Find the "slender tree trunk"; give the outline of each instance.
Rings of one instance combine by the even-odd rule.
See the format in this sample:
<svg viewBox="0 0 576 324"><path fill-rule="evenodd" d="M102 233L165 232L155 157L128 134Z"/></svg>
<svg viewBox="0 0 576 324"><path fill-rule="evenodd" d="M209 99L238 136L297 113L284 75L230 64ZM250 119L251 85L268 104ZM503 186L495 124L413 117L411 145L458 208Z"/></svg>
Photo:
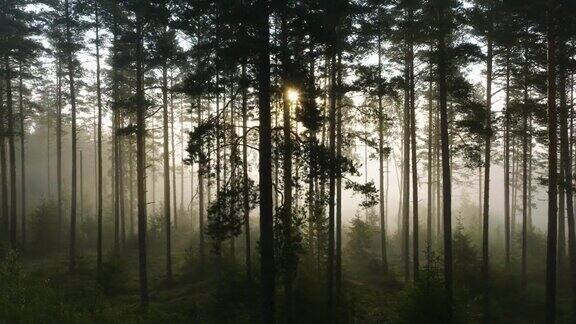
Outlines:
<svg viewBox="0 0 576 324"><path fill-rule="evenodd" d="M120 114L119 107L120 103L119 92L119 73L118 68L115 67L112 72L112 92L113 102L117 103L117 106L112 109L112 162L113 176L112 180L113 188L114 218L114 253L119 256L120 250L120 190L119 186L120 172L119 154L120 154L119 142ZM118 41L116 31L114 34L114 42L116 45ZM116 55L117 48L115 51L113 55Z"/></svg>
<svg viewBox="0 0 576 324"><path fill-rule="evenodd" d="M560 109L560 130L561 152L561 163L563 175L561 187L565 189L561 191L566 194L566 201L568 225L568 246L571 269L572 309L572 318L576 321L576 238L574 218L573 190L572 183L572 162L570 154L570 148L568 126L568 109L566 97L566 68L567 70L566 45L565 40L561 39L559 42L559 67L558 86ZM558 252L563 254L563 251Z"/></svg>
<svg viewBox="0 0 576 324"><path fill-rule="evenodd" d="M439 109L436 109L435 134L435 173L436 202L437 230L437 236L439 239L442 235L442 218L443 216L441 198L441 154L440 125L440 113ZM438 104L439 106L439 99Z"/></svg>
<svg viewBox="0 0 576 324"><path fill-rule="evenodd" d="M15 143L14 137L15 135L13 106L12 95L12 87L11 83L12 79L10 63L10 59L7 54L5 57L5 68L4 73L6 86L7 102L7 121L8 151L10 170L10 217L9 226L10 224L10 246L13 250L17 248L17 236L16 238L17 230L16 226L17 224L17 209L16 180Z"/></svg>
<svg viewBox="0 0 576 324"><path fill-rule="evenodd" d="M335 277L336 301L338 305L341 298L342 268L342 172L338 167L336 177L336 255L335 264L336 262ZM336 136L336 157L342 157L343 134L342 97L344 96L342 78L343 69L342 60L342 53L338 52L337 73L337 86L338 91L337 95Z"/></svg>
<svg viewBox="0 0 576 324"><path fill-rule="evenodd" d="M52 126L52 122L51 118L49 114L47 114L46 119L47 119L46 132L46 170L47 192L47 198L51 200L52 198L51 166L51 136L50 131ZM0 87L0 93L2 92L1 85ZM0 99L1 97L3 95L0 95Z"/></svg>
<svg viewBox="0 0 576 324"><path fill-rule="evenodd" d="M431 62L429 67L430 71L428 89L428 128L427 163L428 161L427 170L427 217L426 250L427 267L429 268L431 265L432 239L432 228L433 192L433 151L433 128L434 130L433 122L434 118L433 103L433 78L432 80L433 67ZM434 49L430 48L431 52Z"/></svg>
<svg viewBox="0 0 576 324"><path fill-rule="evenodd" d="M128 142L129 148L128 147L129 163L129 208L130 228L129 232L131 238L134 238L134 202L134 182L133 178L134 174L134 165L133 160L134 162L133 145L133 139L131 136Z"/></svg>
<svg viewBox="0 0 576 324"><path fill-rule="evenodd" d="M174 106L172 101L170 101L170 128L171 140L170 138L172 157L172 164L173 196L172 204L173 206L173 213L174 227L176 230L178 223L177 199L176 186L176 170L175 157L176 153L175 149L174 128ZM168 86L168 79L167 74L165 79L163 76L164 82L163 88L165 89L166 94L164 94L166 102L165 104L168 108L168 100L167 96ZM164 173L165 178L170 177L169 173ZM165 71L163 73L167 73L167 67L164 67ZM170 201L168 201L168 208L170 208ZM167 127L165 131L168 131ZM172 261L166 261L171 262ZM170 275L171 278L171 272Z"/></svg>
<svg viewBox="0 0 576 324"><path fill-rule="evenodd" d="M555 0L549 0L546 18L547 34L547 77L548 85L547 89L548 95L547 101L548 115L548 223L547 244L546 267L546 323L555 323L556 319L556 282L557 278L556 274L557 250L557 142L556 87L556 66L555 57L556 53L555 36L555 21L554 16L555 4Z"/></svg>
<svg viewBox="0 0 576 324"><path fill-rule="evenodd" d="M169 143L168 98L167 66L165 64L162 69L162 98L163 108L162 112L163 122L163 161L164 183L164 213L166 237L166 281L172 281L172 268L171 245L171 212L170 183L169 146L168 148Z"/></svg>
<svg viewBox="0 0 576 324"><path fill-rule="evenodd" d="M259 50L258 57L259 113L260 124L259 145L259 180L260 202L260 240L262 293L261 297L262 323L274 323L274 290L275 292L273 221L272 196L272 175L271 171L272 163L271 149L272 145L271 126L270 87L270 41L269 0L258 0L259 13L258 18L258 27L259 43L257 47Z"/></svg>
<svg viewBox="0 0 576 324"><path fill-rule="evenodd" d="M62 105L63 107L62 98L62 65L61 58L58 58L57 71L57 118L56 133L57 141L56 139L57 161L57 199L58 221L58 247L62 248L63 221L62 191L62 128Z"/></svg>
<svg viewBox="0 0 576 324"><path fill-rule="evenodd" d="M511 241L514 241L516 234L516 227L517 223L516 219L517 209L517 201L518 181L519 167L517 147L516 143L516 139L513 139L512 144L512 197L511 220Z"/></svg>
<svg viewBox="0 0 576 324"><path fill-rule="evenodd" d="M70 222L70 228L69 267L69 271L73 271L76 266L76 221L77 189L77 144L76 109L75 72L72 49L67 49L67 60L68 70L71 112L71 139L71 152L72 156L71 175L71 199ZM67 21L66 25L67 43L70 45L72 41L72 34L71 30L69 1L65 0L65 14Z"/></svg>
<svg viewBox="0 0 576 324"><path fill-rule="evenodd" d="M387 241L386 230L387 232L386 216L384 176L384 160L388 158L384 151L384 119L383 96L383 91L381 82L382 74L382 54L381 37L378 36L378 77L379 82L378 97L378 127L379 145L378 149L379 157L379 202L380 224L381 250L381 260L382 268L385 273L388 272L388 264L386 247Z"/></svg>
<svg viewBox="0 0 576 324"><path fill-rule="evenodd" d="M416 135L416 122L415 91L414 68L414 48L411 40L409 47L409 78L410 100L410 134L411 144L410 142L411 154L412 184L413 202L412 200L413 220L413 272L414 280L419 280L419 224L418 201L418 179L416 143L417 140Z"/></svg>
<svg viewBox="0 0 576 324"><path fill-rule="evenodd" d="M452 243L452 230L451 223L452 219L451 212L451 178L450 157L449 142L448 123L447 90L446 43L446 34L440 33L438 43L438 76L439 98L440 124L441 149L442 161L442 181L443 189L442 193L443 201L443 221L444 243L444 275L445 287L448 305L448 312L449 320L452 321L453 293L453 278ZM442 17L442 9L440 9L439 16Z"/></svg>
<svg viewBox="0 0 576 324"><path fill-rule="evenodd" d="M243 144L242 148L243 174L243 182L244 186L243 191L243 201L244 223L245 245L245 260L246 272L248 280L252 280L251 242L250 223L249 189L248 164L248 118L248 90L246 85L243 85L242 90L242 116ZM241 69L243 84L245 84L247 75L246 74L246 68L247 70L246 62L243 62Z"/></svg>
<svg viewBox="0 0 576 324"><path fill-rule="evenodd" d="M141 307L146 307L149 301L148 294L147 269L146 242L147 221L146 186L146 151L145 142L146 132L145 117L146 113L145 108L144 78L143 61L143 24L140 12L136 11L136 32L137 36L136 51L136 88L137 112L136 117L137 157L137 184L138 206L138 236L139 258L139 281L140 301Z"/></svg>
<svg viewBox="0 0 576 324"><path fill-rule="evenodd" d="M527 286L527 232L528 228L527 223L528 201L528 139L529 135L528 122L529 115L528 90L528 79L527 81L529 63L528 58L528 51L525 47L524 81L524 104L522 124L522 202L522 247L521 270L521 288L524 294L526 294Z"/></svg>
<svg viewBox="0 0 576 324"><path fill-rule="evenodd" d="M0 81L0 110L3 112L0 115L0 135L0 183L1 203L2 229L3 238L9 238L10 229L9 226L9 212L8 175L6 151L6 137L7 112L5 111L4 100L4 84Z"/></svg>
<svg viewBox="0 0 576 324"><path fill-rule="evenodd" d="M120 220L120 241L122 250L125 250L126 246L125 213L125 195L124 176L125 172L124 163L124 153L123 142L122 137L118 137L118 163L117 167L119 171L118 184L118 189L119 193L118 196L119 200ZM120 120L120 127L123 127L123 119L121 115Z"/></svg>
<svg viewBox="0 0 576 324"><path fill-rule="evenodd" d="M79 176L80 174L80 212L79 214L80 218L79 220L81 225L83 223L84 219L84 192L83 163L83 152L81 149L79 152L80 158L79 156L80 167L80 171Z"/></svg>
<svg viewBox="0 0 576 324"><path fill-rule="evenodd" d="M483 243L482 254L483 299L484 315L484 322L488 324L491 320L490 305L490 294L491 290L490 279L489 256L489 225L490 207L489 203L490 193L491 146L492 136L492 122L491 118L492 98L492 79L493 55L492 26L490 25L490 29L487 36L487 52L486 87L486 120L485 129L486 133L485 154L484 184L482 230Z"/></svg>
<svg viewBox="0 0 576 324"><path fill-rule="evenodd" d="M286 93L288 91L287 84L284 82L283 97L283 135L284 139L283 170L283 181L284 185L282 219L283 217L282 226L284 245L283 250L284 258L289 260L293 249L292 240L292 206L293 202L292 191L293 182L292 177L292 145L291 132L290 109L290 104L289 99ZM284 296L285 308L284 313L286 322L290 323L292 319L292 305L293 293L292 288L294 275L291 265L286 265L283 276Z"/></svg>
<svg viewBox="0 0 576 324"><path fill-rule="evenodd" d="M505 234L504 232L505 246L505 266L507 271L510 271L511 253L510 211L510 123L511 123L509 110L510 100L510 57L509 50L507 47L506 52L506 70L505 101L504 140L504 226Z"/></svg>
<svg viewBox="0 0 576 324"><path fill-rule="evenodd" d="M179 163L180 165L180 205L179 209L181 213L184 213L184 166L183 162L184 156L184 122L183 117L184 113L181 100L179 106L179 114L180 134L179 138L180 146L180 153L181 155ZM171 93L171 100L173 100L174 95ZM192 190L191 193L192 196Z"/></svg>
<svg viewBox="0 0 576 324"><path fill-rule="evenodd" d="M21 181L20 185L21 195L21 248L25 250L26 242L26 175L25 146L25 138L26 134L25 123L25 114L23 102L23 89L24 91L23 82L23 70L22 62L19 60L19 104L20 138L20 155Z"/></svg>
<svg viewBox="0 0 576 324"><path fill-rule="evenodd" d="M103 180L102 155L102 101L101 88L100 65L100 59L99 12L98 1L95 1L95 33L96 55L96 83L97 105L98 112L97 141L97 199L96 203L97 207L97 274L100 275L102 270L102 220L103 187L102 178ZM132 157L129 162L132 163ZM130 199L132 204L132 196Z"/></svg>
<svg viewBox="0 0 576 324"><path fill-rule="evenodd" d="M201 271L205 270L204 269L205 263L205 252L204 229L205 198L204 187L204 175L207 171L206 168L208 167L204 157L203 147L200 147L198 169L197 173L198 179L198 184L199 204L198 208L199 212L199 242L200 264ZM198 96L197 101L197 117L199 125L202 121L202 103L201 98L202 97Z"/></svg>
<svg viewBox="0 0 576 324"><path fill-rule="evenodd" d="M404 98L403 131L403 173L402 177L403 181L402 210L402 255L404 275L407 282L410 278L410 264L409 257L410 253L409 249L410 245L410 239L409 235L410 231L409 213L410 187L410 108L410 64L409 49L407 45L405 56L404 79Z"/></svg>

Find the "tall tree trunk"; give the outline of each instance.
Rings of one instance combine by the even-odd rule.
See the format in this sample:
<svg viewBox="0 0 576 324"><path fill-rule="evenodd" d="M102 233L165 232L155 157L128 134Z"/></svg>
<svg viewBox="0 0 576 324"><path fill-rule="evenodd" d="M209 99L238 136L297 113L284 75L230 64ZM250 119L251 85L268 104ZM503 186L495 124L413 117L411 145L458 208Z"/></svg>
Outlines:
<svg viewBox="0 0 576 324"><path fill-rule="evenodd" d="M134 168L133 164L134 159L133 146L133 139L131 135L128 142L129 148L128 147L129 165L129 208L130 228L129 230L130 238L134 238L134 202L134 182L133 178L134 174Z"/></svg>
<svg viewBox="0 0 576 324"><path fill-rule="evenodd" d="M246 274L249 281L253 280L252 279L251 243L250 222L249 190L248 163L248 116L248 90L246 84L246 79L247 75L246 72L247 66L246 62L243 62L241 69L243 83L242 90L242 129L243 133L242 159L243 163L242 167L243 175L243 201L244 223L245 247L245 260Z"/></svg>
<svg viewBox="0 0 576 324"><path fill-rule="evenodd" d="M63 107L62 98L63 100L62 91L62 74L63 74L61 58L58 58L57 69L57 114L56 133L57 141L56 139L57 161L57 199L58 221L58 248L62 248L63 220L62 191L62 132L63 134L62 125L62 105Z"/></svg>
<svg viewBox="0 0 576 324"><path fill-rule="evenodd" d="M335 273L335 279L336 299L338 304L341 294L342 270L342 173L340 168L337 169L336 188L336 257L335 262L336 266ZM342 157L343 133L342 99L344 95L342 76L343 72L342 57L342 53L338 52L337 73L337 85L338 89L337 98L337 102L336 141L336 157Z"/></svg>
<svg viewBox="0 0 576 324"><path fill-rule="evenodd" d="M174 106L172 100L170 102L170 129L171 139L172 164L173 196L172 205L173 203L173 212L174 228L177 229L178 219L177 203L176 182L176 170L175 157L176 153L175 149L174 120ZM168 89L167 72L167 67L164 67L165 71L162 73L166 73L166 78L163 77L164 82L163 87L167 93L162 95L166 101L165 105L168 106L168 101L167 94ZM169 173L165 173L164 176L165 178L170 176ZM170 208L170 202L167 207ZM165 130L168 131L168 129Z"/></svg>
<svg viewBox="0 0 576 324"><path fill-rule="evenodd" d="M20 184L21 194L21 248L25 250L26 242L26 173L25 150L25 138L26 134L25 123L25 114L23 102L23 69L22 62L19 60L19 104L20 138L20 156L21 180Z"/></svg>
<svg viewBox="0 0 576 324"><path fill-rule="evenodd" d="M528 122L529 115L528 88L528 70L529 66L528 55L528 50L526 47L525 50L524 79L524 90L523 88L524 96L524 105L522 121L522 246L521 269L521 288L524 294L526 293L527 285L527 232L528 228L527 224L528 200L528 140L529 135Z"/></svg>
<svg viewBox="0 0 576 324"><path fill-rule="evenodd" d="M284 261L283 268L284 308L284 319L286 323L292 322L293 282L295 275L295 265L291 263L291 253L294 253L292 240L293 220L292 214L293 204L293 194L292 190L293 184L292 164L293 144L291 134L290 105L291 107L290 99L287 91L291 91L289 78L291 71L291 64L288 49L288 29L286 13L286 3L285 1L280 9L281 39L281 50L282 77L283 139L283 159L282 163L283 173L283 188L282 227L283 247L282 252Z"/></svg>
<svg viewBox="0 0 576 324"><path fill-rule="evenodd" d="M3 112L0 115L0 134L3 134L0 137L0 191L2 199L1 202L2 204L0 208L2 219L2 233L5 238L8 238L10 233L9 224L9 215L8 172L7 168L6 145L6 132L7 114L4 105L4 84L0 81L0 110Z"/></svg>
<svg viewBox="0 0 576 324"><path fill-rule="evenodd" d="M260 237L262 300L261 306L263 323L274 323L274 293L275 289L274 260L273 216L272 201L272 162L271 149L272 145L271 126L270 87L270 45L269 0L258 0L258 6L260 13L258 17L258 27L259 43L257 47L259 50L258 55L259 115L260 123L259 146L259 181L260 203Z"/></svg>
<svg viewBox="0 0 576 324"><path fill-rule="evenodd" d="M97 138L97 199L96 203L97 207L97 274L100 275L102 270L102 214L103 192L102 147L102 102L101 87L100 64L100 59L99 12L98 1L95 1L95 33L96 55L96 85L97 103L98 115ZM130 158L130 163L132 163L132 158ZM132 204L132 196L130 199Z"/></svg>
<svg viewBox="0 0 576 324"><path fill-rule="evenodd" d="M409 50L409 78L410 100L410 137L411 141L410 145L411 151L412 186L413 200L412 199L413 218L413 272L414 280L419 280L419 224L418 201L418 177L416 147L416 124L415 89L414 64L414 47L412 41L410 41Z"/></svg>
<svg viewBox="0 0 576 324"><path fill-rule="evenodd" d="M568 246L571 268L572 310L572 319L576 321L576 244L574 216L573 191L572 182L572 160L570 154L570 148L568 126L568 110L566 94L567 63L566 50L566 43L564 39L560 39L559 44L559 68L558 85L560 109L560 130L561 152L561 165L563 168L564 179L563 177L561 185L566 196L566 201L568 225Z"/></svg>
<svg viewBox="0 0 576 324"><path fill-rule="evenodd" d="M490 305L490 289L489 246L489 225L490 207L489 203L490 193L490 180L491 158L492 124L491 116L492 100L493 47L492 34L492 26L490 25L487 37L487 57L486 80L486 120L485 129L486 133L485 146L485 155L484 184L482 230L482 264L483 292L484 322L488 324L491 320Z"/></svg>
<svg viewBox="0 0 576 324"><path fill-rule="evenodd" d="M441 149L442 161L442 181L443 189L442 191L443 203L442 207L443 215L444 253L444 274L445 288L448 305L447 310L450 322L452 320L453 294L453 271L452 248L452 229L451 224L452 220L451 209L451 177L448 120L447 93L447 83L446 40L446 36L443 31L439 36L438 43L438 76L439 98L440 124ZM442 17L443 10L440 8L439 17Z"/></svg>
<svg viewBox="0 0 576 324"><path fill-rule="evenodd" d="M436 166L435 175L436 200L437 232L437 236L439 239L442 235L442 229L443 225L442 221L443 217L443 213L442 210L443 208L441 200L442 198L441 183L441 158L440 119L440 113L439 109L436 109L435 134L435 168ZM438 104L439 106L439 99Z"/></svg>
<svg viewBox="0 0 576 324"><path fill-rule="evenodd" d="M384 273L388 272L388 265L386 245L387 241L386 230L387 232L386 215L386 208L384 178L384 160L388 158L384 151L384 119L383 96L383 84L381 83L382 73L382 54L381 37L378 35L378 78L379 82L378 97L378 127L379 145L378 149L379 157L379 202L380 224L381 250L381 262Z"/></svg>
<svg viewBox="0 0 576 324"><path fill-rule="evenodd" d="M9 221L10 229L10 246L13 250L17 248L17 236L16 238L17 230L16 226L17 224L17 210L16 179L15 146L15 142L14 138L15 134L14 123L14 117L12 95L12 87L11 83L12 79L10 63L10 59L7 54L5 57L5 68L4 73L6 86L7 114L8 150L10 170L10 223Z"/></svg>
<svg viewBox="0 0 576 324"><path fill-rule="evenodd" d="M181 213L184 213L184 167L183 163L184 155L184 123L183 119L184 115L184 111L181 100L180 102L179 107L179 114L180 134L179 138L180 146L180 153L181 155L179 163L180 165L180 205L179 209ZM173 100L174 95L171 93L171 100ZM192 190L191 193L192 196Z"/></svg>
<svg viewBox="0 0 576 324"><path fill-rule="evenodd" d="M328 304L329 318L334 319L336 308L335 289L334 285L335 275L335 208L336 182L336 150L337 96L337 64L336 66L337 51L335 43L330 50L330 64L331 68L330 73L330 96L329 119L329 142L330 156L329 189L328 206L329 210L328 229L328 249L327 253L328 263L327 269L328 295ZM338 32L334 31L335 35Z"/></svg>
<svg viewBox="0 0 576 324"><path fill-rule="evenodd" d="M504 222L504 226L505 234L504 232L505 246L505 267L508 272L510 270L511 256L511 243L510 220L510 124L511 122L509 109L510 101L510 57L509 48L506 48L506 70L505 101L504 140Z"/></svg>
<svg viewBox="0 0 576 324"><path fill-rule="evenodd" d="M120 241L122 250L126 250L126 246L125 211L125 196L124 175L125 175L123 138L119 136L118 141L118 163L117 167L119 171L118 184L118 188L119 192L118 196L119 200L120 220ZM123 118L124 117L120 116L120 127L123 127Z"/></svg>
<svg viewBox="0 0 576 324"><path fill-rule="evenodd" d="M47 122L46 129L46 170L47 192L47 198L52 200L52 194L51 163L51 136L50 131L52 126L52 122L51 118L48 113L46 117ZM1 85L0 86L0 92L2 92ZM0 101L2 95L0 93Z"/></svg>
<svg viewBox="0 0 576 324"><path fill-rule="evenodd" d="M80 180L80 212L79 214L80 218L79 220L81 225L83 223L84 219L84 192L83 163L83 152L81 149L79 152L80 172L79 170Z"/></svg>
<svg viewBox="0 0 576 324"><path fill-rule="evenodd" d="M547 89L548 129L548 219L547 245L546 266L546 323L555 323L556 319L556 290L557 234L557 132L556 91L556 69L555 22L554 14L555 6L555 0L549 0L548 4L546 20L547 32L547 77L548 85Z"/></svg>
<svg viewBox="0 0 576 324"><path fill-rule="evenodd" d="M409 236L410 230L409 214L410 184L410 81L410 63L409 50L408 46L405 50L404 83L404 92L403 137L403 173L402 177L403 181L402 210L402 255L404 275L406 282L410 280L410 262L409 257L410 253L409 249L410 245L410 240Z"/></svg>
<svg viewBox="0 0 576 324"><path fill-rule="evenodd" d="M163 122L163 161L164 183L164 213L166 237L166 278L168 282L172 281L172 268L171 245L171 209L170 186L170 171L169 156L170 154L168 145L169 145L168 97L167 67L165 64L162 68L162 100L163 108L162 112Z"/></svg>
<svg viewBox="0 0 576 324"><path fill-rule="evenodd" d="M198 169L197 173L198 179L198 186L199 204L198 208L199 218L199 243L200 265L201 271L203 271L205 264L205 249L204 230L205 204L204 181L204 177L208 170L207 162L205 161L203 149L204 148L200 147ZM197 101L197 117L199 125L202 121L202 105L201 96L198 96Z"/></svg>
<svg viewBox="0 0 576 324"><path fill-rule="evenodd" d="M71 168L71 199L70 222L69 271L73 271L76 266L76 222L77 190L77 144L76 109L76 103L75 74L72 49L70 47L67 51L67 60L68 70L71 112L71 153L72 157ZM67 41L68 45L72 45L72 34L71 29L69 1L67 0L65 2L66 29Z"/></svg>
<svg viewBox="0 0 576 324"><path fill-rule="evenodd" d="M136 88L137 112L136 116L137 160L137 184L138 206L138 236L139 258L139 281L140 303L142 307L147 307L149 299L148 294L147 269L146 240L147 225L146 182L146 151L145 142L146 132L145 117L146 113L145 108L145 104L143 58L143 25L142 18L139 11L136 11L136 33L137 37L136 42Z"/></svg>
<svg viewBox="0 0 576 324"><path fill-rule="evenodd" d="M432 239L432 232L433 192L433 151L433 129L434 127L433 123L434 119L433 102L433 78L432 80L433 69L432 62L430 62L429 70L428 99L428 130L427 153L427 163L428 161L427 170L427 214L426 253L427 265L428 269L431 265ZM429 50L432 52L432 48Z"/></svg>

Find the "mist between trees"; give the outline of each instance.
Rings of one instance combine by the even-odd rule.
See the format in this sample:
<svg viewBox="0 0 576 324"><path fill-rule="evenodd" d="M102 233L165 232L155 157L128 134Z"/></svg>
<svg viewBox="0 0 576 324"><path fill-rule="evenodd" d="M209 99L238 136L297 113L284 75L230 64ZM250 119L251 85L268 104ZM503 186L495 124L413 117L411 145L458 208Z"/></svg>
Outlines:
<svg viewBox="0 0 576 324"><path fill-rule="evenodd" d="M576 323L576 232L574 224L573 162L575 141L574 82L576 71L576 6L572 1L436 0L232 0L228 1L182 0L1 0L0 13L0 323L36 323L142 322L154 323Z"/></svg>

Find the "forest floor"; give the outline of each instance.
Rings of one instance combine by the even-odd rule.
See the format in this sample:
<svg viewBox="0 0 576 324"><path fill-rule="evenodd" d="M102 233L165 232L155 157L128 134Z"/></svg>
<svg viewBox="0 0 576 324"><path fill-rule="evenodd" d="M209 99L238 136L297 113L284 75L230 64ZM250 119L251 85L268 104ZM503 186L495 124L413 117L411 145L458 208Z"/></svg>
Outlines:
<svg viewBox="0 0 576 324"><path fill-rule="evenodd" d="M174 248L173 259L174 276L172 282L166 282L164 247L158 243L150 246L148 257L150 304L145 312L139 305L137 249L128 247L120 256L105 255L102 274L98 279L95 274L95 255L90 249L83 253L74 272L68 272L67 254L57 254L41 257L25 254L18 256L10 254L0 263L0 323L250 323L258 323L259 309L259 292L257 276L251 281L246 278L242 256L237 256L234 263L228 251L224 251L220 271L212 265L206 265L202 271L194 252L181 247ZM339 323L445 323L443 284L441 272L436 259L431 261L431 266L422 268L420 280L416 283L404 284L403 276L397 274L398 269L384 273L375 260L362 260L349 257L344 260L342 291L338 311ZM528 290L524 295L519 288L519 276L506 273L500 263L494 264L491 276L491 323L542 323L544 311L544 275L535 255L530 265ZM294 323L324 323L327 315L324 274L303 255L295 285L295 299L292 313ZM482 316L479 269L474 259L455 259L455 318L458 323L481 323ZM559 301L558 314L560 323L568 323L570 296L568 285L559 284ZM281 274L277 280L277 313L279 318L284 317ZM472 252L456 250L456 256L461 258ZM391 264L400 264L399 256L391 255ZM258 260L254 259L254 273L258 272ZM561 283L569 281L563 276Z"/></svg>

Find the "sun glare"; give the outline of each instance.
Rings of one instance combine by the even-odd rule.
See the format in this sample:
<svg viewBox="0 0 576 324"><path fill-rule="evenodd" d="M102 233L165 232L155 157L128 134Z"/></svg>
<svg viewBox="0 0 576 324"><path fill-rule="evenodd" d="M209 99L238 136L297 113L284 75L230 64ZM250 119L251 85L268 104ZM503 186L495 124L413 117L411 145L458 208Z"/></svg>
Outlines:
<svg viewBox="0 0 576 324"><path fill-rule="evenodd" d="M289 101L294 103L298 101L299 99L299 94L298 90L290 88L287 91L287 97Z"/></svg>

